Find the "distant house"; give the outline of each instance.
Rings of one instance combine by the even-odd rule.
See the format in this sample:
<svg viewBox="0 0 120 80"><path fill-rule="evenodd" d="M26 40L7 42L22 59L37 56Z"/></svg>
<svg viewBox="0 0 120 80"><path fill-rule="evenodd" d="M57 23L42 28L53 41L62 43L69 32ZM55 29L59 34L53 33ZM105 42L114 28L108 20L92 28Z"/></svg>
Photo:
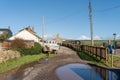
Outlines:
<svg viewBox="0 0 120 80"><path fill-rule="evenodd" d="M28 46L29 47L30 47L34 46L34 42L38 42L38 44L41 40L42 39L38 36L36 34L34 31L34 27L30 28L30 26L27 27L21 30L17 33L8 39L7 41L3 42L3 45L1 46L5 47L9 47L11 42L14 40L16 39L14 38L18 38L23 39Z"/></svg>
<svg viewBox="0 0 120 80"><path fill-rule="evenodd" d="M12 36L12 31L10 30L10 26L7 28L0 28L0 41L3 41L7 39Z"/></svg>
<svg viewBox="0 0 120 80"><path fill-rule="evenodd" d="M64 40L61 39L59 34L57 34L54 40L58 43L61 44L62 44L62 41Z"/></svg>
<svg viewBox="0 0 120 80"><path fill-rule="evenodd" d="M8 38L12 36L12 31L10 30L10 26L7 28L0 28L0 51L2 46L3 41L7 40Z"/></svg>

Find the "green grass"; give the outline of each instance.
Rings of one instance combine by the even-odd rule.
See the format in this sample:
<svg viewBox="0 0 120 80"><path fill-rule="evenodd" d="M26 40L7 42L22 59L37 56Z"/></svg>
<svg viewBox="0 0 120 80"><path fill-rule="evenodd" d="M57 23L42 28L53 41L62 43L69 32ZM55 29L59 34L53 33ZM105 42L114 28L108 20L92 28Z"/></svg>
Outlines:
<svg viewBox="0 0 120 80"><path fill-rule="evenodd" d="M109 41L105 40L94 40L94 44L95 46L99 46L103 45L103 42L107 43ZM82 42L81 40L82 44L87 45L91 45L91 41L89 40L83 40Z"/></svg>
<svg viewBox="0 0 120 80"><path fill-rule="evenodd" d="M39 60L39 59L47 57L47 55L45 54L38 54L36 55L28 55L17 58L11 60L1 63L0 64L0 73L5 72L9 70L13 69L22 65L28 63ZM50 54L50 57L54 57L56 55L54 54Z"/></svg>
<svg viewBox="0 0 120 80"><path fill-rule="evenodd" d="M104 63L106 62L101 61L97 58L87 53L83 52L78 52L78 55L84 60L90 61L90 62L94 64L104 66L108 66Z"/></svg>
<svg viewBox="0 0 120 80"><path fill-rule="evenodd" d="M108 40L94 40L94 45L96 46L100 46L104 44L102 43L107 43L108 45ZM81 43L84 45L91 45L91 40L81 40ZM114 44L114 40L111 40L111 43ZM117 43L120 44L120 40L117 40Z"/></svg>
<svg viewBox="0 0 120 80"><path fill-rule="evenodd" d="M113 55L113 66L116 67L120 67L120 56L117 56ZM108 59L108 65L111 66L111 54L109 54Z"/></svg>
<svg viewBox="0 0 120 80"><path fill-rule="evenodd" d="M105 61L103 61L97 60L99 59L87 53L82 52L78 52L78 55L83 59L89 61L94 64L101 66L106 66L111 67L111 55L109 53L108 58L108 63L106 65ZM113 67L120 67L120 56L113 56Z"/></svg>

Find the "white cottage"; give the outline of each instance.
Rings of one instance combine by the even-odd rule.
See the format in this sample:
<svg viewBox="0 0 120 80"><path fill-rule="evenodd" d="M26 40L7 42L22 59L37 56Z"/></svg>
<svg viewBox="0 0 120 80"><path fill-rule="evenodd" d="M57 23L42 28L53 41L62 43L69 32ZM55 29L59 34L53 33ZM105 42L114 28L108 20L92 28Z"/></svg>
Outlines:
<svg viewBox="0 0 120 80"><path fill-rule="evenodd" d="M20 38L27 41L31 40L29 41L33 40L35 42L40 42L41 38L35 34L34 29L33 27L31 30L30 26L26 28L21 30L16 34L9 38L8 40L10 40L10 41L15 39L16 38Z"/></svg>

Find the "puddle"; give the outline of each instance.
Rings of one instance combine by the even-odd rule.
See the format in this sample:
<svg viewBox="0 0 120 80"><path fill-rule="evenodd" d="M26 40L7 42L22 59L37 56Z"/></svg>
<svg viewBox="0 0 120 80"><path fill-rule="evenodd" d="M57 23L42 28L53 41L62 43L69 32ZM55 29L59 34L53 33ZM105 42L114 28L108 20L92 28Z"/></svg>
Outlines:
<svg viewBox="0 0 120 80"><path fill-rule="evenodd" d="M7 80L14 80L14 78L12 77L8 77Z"/></svg>
<svg viewBox="0 0 120 80"><path fill-rule="evenodd" d="M120 69L108 69L92 65L80 64L76 63L74 64L70 64L60 67L56 70L56 73L60 80L120 80Z"/></svg>
<svg viewBox="0 0 120 80"><path fill-rule="evenodd" d="M6 80L22 80L20 78L16 79L12 77L8 77Z"/></svg>

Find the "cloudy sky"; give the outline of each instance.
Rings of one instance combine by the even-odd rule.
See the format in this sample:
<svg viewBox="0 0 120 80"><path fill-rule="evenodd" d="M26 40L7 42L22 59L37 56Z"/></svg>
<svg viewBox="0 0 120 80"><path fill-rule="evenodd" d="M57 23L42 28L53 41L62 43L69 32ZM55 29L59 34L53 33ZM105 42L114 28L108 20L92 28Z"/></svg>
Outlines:
<svg viewBox="0 0 120 80"><path fill-rule="evenodd" d="M30 26L34 26L35 28L36 33L40 36L42 35L42 16L44 16L44 24L45 22L44 28L45 36L50 37L54 37L58 32L62 38L75 39L90 39L90 24L89 17L88 0L0 0L0 28L6 28L7 26L11 26L11 29L14 34L18 32L19 30L24 28L30 25ZM113 33L115 33L120 34L120 0L90 0L92 4L93 24L93 29L94 39L113 39Z"/></svg>

